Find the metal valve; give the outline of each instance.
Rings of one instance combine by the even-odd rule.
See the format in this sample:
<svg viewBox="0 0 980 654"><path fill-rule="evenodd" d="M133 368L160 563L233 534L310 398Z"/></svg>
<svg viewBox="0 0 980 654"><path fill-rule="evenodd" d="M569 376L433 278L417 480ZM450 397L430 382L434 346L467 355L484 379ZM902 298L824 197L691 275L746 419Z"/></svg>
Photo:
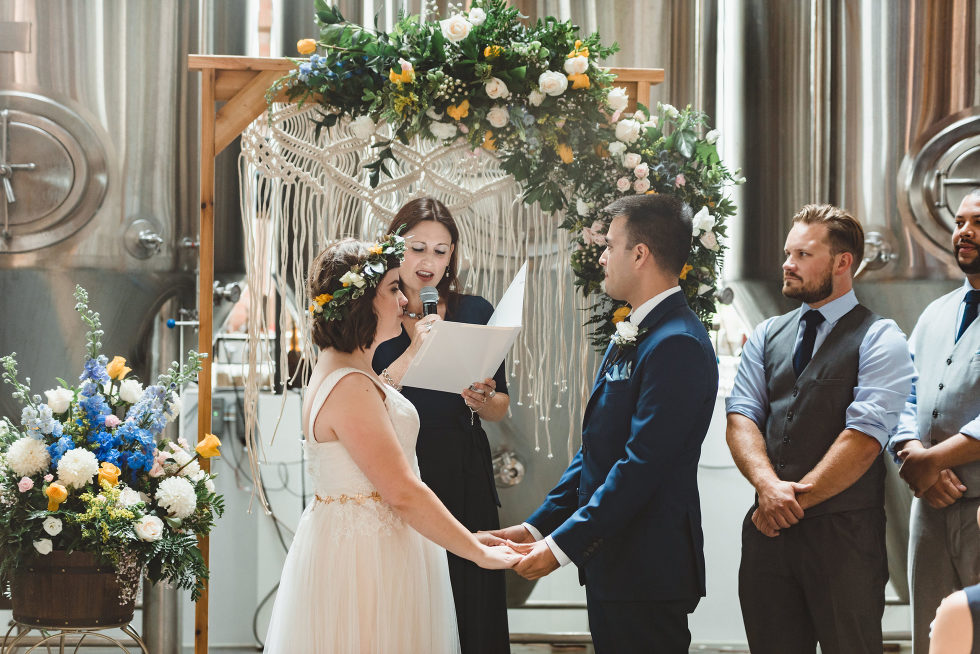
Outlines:
<svg viewBox="0 0 980 654"><path fill-rule="evenodd" d="M505 450L494 456L492 462L496 484L501 487L509 487L514 486L522 482L525 475L525 467L514 452Z"/></svg>
<svg viewBox="0 0 980 654"><path fill-rule="evenodd" d="M238 302L241 296L242 291L240 283L235 282L222 286L219 281L215 281L213 287L213 298L216 305L226 301L230 302L233 304Z"/></svg>
<svg viewBox="0 0 980 654"><path fill-rule="evenodd" d="M866 233L865 244L865 254L854 276L855 280L866 271L872 271L880 269L898 258L898 254L894 252L891 244L887 241L882 233L875 231L870 231Z"/></svg>
<svg viewBox="0 0 980 654"><path fill-rule="evenodd" d="M159 253L164 245L164 239L159 233L156 225L148 219L137 219L130 223L123 236L125 248L133 257L140 259L147 259Z"/></svg>

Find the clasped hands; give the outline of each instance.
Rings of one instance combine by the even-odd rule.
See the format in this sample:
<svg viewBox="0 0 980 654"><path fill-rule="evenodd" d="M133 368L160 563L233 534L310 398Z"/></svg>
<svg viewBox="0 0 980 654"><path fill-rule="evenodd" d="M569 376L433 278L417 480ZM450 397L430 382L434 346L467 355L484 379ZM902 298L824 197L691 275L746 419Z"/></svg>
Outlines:
<svg viewBox="0 0 980 654"><path fill-rule="evenodd" d="M484 545L508 545L516 552L523 556L513 567L514 571L530 580L541 578L559 568L558 562L545 540L535 541L533 537L523 525L515 525L502 529L485 532L477 532L477 537Z"/></svg>
<svg viewBox="0 0 980 654"><path fill-rule="evenodd" d="M780 480L778 478L757 489L759 505L750 518L760 532L769 537L775 537L779 535L781 529L786 529L796 524L803 518L804 509L799 500L801 495L811 490L813 484Z"/></svg>
<svg viewBox="0 0 980 654"><path fill-rule="evenodd" d="M912 490L916 497L922 498L933 508L939 509L950 505L960 498L967 489L951 469L941 467L920 441L912 439L906 442L897 455L902 462L899 474Z"/></svg>

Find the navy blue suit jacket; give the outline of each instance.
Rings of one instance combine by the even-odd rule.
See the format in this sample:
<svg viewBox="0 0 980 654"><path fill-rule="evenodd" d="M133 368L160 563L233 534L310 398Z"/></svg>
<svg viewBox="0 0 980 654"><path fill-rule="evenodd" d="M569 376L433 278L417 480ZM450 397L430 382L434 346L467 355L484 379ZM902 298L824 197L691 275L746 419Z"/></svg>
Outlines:
<svg viewBox="0 0 980 654"><path fill-rule="evenodd" d="M630 378L611 382L601 367L584 414L582 446L562 477L541 506L527 521L542 533L550 536L579 569L580 580L598 600L608 601L655 601L693 599L705 596L703 540L696 468L717 395L718 371L714 350L702 323L688 306L682 292L665 297L639 325L646 330L635 347L624 351L620 361L633 362ZM617 347L610 347L605 358L617 355Z"/></svg>

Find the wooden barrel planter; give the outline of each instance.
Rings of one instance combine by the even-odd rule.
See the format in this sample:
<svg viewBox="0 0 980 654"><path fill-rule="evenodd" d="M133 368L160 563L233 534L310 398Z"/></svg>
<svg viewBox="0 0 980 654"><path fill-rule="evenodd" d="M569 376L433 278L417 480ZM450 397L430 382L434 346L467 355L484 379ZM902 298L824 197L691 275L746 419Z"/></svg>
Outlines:
<svg viewBox="0 0 980 654"><path fill-rule="evenodd" d="M13 619L21 624L52 628L100 628L121 626L129 623L134 616L135 599L120 605L120 587L113 566L100 565L95 554L75 551L70 554L56 550L47 555L38 557L14 574L11 583L11 594Z"/></svg>

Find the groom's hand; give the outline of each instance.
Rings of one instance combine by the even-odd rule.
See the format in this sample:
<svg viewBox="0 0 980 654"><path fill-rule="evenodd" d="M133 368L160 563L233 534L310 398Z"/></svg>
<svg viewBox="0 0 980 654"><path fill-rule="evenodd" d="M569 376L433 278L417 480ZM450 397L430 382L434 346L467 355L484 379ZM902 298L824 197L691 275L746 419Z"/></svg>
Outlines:
<svg viewBox="0 0 980 654"><path fill-rule="evenodd" d="M502 539L511 541L515 543L532 543L536 540L523 525L516 525L496 530L492 530L487 533Z"/></svg>
<svg viewBox="0 0 980 654"><path fill-rule="evenodd" d="M545 541L541 540L534 543L530 552L513 568L517 573L530 580L534 580L543 577L557 569L559 565L557 560Z"/></svg>

